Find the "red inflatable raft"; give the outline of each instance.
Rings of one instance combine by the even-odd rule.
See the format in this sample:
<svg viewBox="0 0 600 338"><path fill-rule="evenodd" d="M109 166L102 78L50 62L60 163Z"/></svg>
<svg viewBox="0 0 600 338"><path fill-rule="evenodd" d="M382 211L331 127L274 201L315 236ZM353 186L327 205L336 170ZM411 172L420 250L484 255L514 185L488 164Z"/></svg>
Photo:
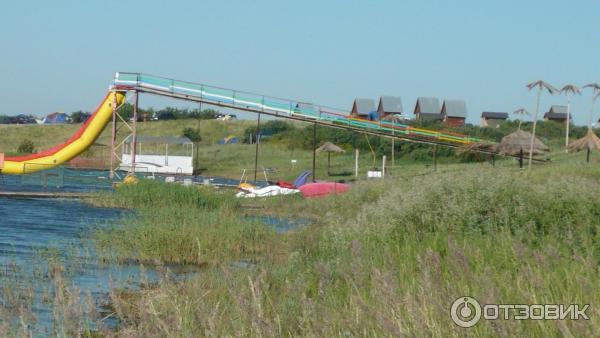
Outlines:
<svg viewBox="0 0 600 338"><path fill-rule="evenodd" d="M346 192L350 187L348 184L331 182L317 182L313 183L308 183L303 185L298 188L300 191L302 196L306 198L316 197Z"/></svg>

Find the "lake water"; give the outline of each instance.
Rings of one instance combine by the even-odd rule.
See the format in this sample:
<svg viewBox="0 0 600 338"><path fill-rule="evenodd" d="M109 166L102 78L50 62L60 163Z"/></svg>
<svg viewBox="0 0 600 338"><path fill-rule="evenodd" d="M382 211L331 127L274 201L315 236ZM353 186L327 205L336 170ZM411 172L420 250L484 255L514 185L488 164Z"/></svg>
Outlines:
<svg viewBox="0 0 600 338"><path fill-rule="evenodd" d="M62 266L64 270L61 275L66 287L79 290L83 298L88 291L98 312L108 300L109 288L126 289L139 289L141 281L156 282L164 272L141 268L137 265L104 264L97 259L89 242L89 234L96 228L114 226L123 217L128 217L130 212L124 210L93 207L76 200L0 198L0 315L15 314L16 307L22 306L34 316L27 322L35 337L52 335L53 301L56 279L52 266ZM0 176L0 189L16 191L93 191L110 189L110 182L103 171L76 171L64 170L48 174L32 175L28 177ZM250 220L258 220L280 233L308 223L302 220L292 221L284 218L265 216L245 216ZM199 272L196 267L167 266L171 278L183 278ZM213 178L210 183L235 184L234 180ZM115 318L110 316L103 322L110 327L117 324ZM193 180L202 182L205 178L198 177Z"/></svg>
<svg viewBox="0 0 600 338"><path fill-rule="evenodd" d="M6 313L14 313L16 309L11 307L23 305L34 315L30 328L36 336L51 334L53 311L52 301L56 282L54 273L47 262L58 262L65 270L61 273L66 287L81 290L82 299L87 292L91 295L97 310L108 300L109 286L120 289L138 289L142 280L151 282L158 280L158 272L151 270L143 270L137 265L104 264L98 261L87 243L88 234L95 228L108 226L124 216L124 211L116 209L96 208L74 200L0 198L0 285L0 307L4 304ZM196 272L194 267L169 267L179 276ZM16 306L9 301L15 293L20 295ZM109 317L105 324L111 326L115 324L114 319Z"/></svg>

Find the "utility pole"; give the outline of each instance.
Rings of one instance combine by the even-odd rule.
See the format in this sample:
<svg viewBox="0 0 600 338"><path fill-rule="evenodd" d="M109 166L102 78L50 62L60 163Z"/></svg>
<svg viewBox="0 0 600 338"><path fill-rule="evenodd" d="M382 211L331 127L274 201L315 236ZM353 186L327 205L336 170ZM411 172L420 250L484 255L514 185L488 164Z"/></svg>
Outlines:
<svg viewBox="0 0 600 338"><path fill-rule="evenodd" d="M255 140L256 145L255 146L255 152L254 171L254 182L258 181L257 180L257 176L258 156L259 149L260 129L260 125L261 115L259 111L257 121L257 126Z"/></svg>
<svg viewBox="0 0 600 338"><path fill-rule="evenodd" d="M313 158L312 169L313 181L316 181L316 150L317 146L316 135L316 128L317 126L316 121L313 126Z"/></svg>

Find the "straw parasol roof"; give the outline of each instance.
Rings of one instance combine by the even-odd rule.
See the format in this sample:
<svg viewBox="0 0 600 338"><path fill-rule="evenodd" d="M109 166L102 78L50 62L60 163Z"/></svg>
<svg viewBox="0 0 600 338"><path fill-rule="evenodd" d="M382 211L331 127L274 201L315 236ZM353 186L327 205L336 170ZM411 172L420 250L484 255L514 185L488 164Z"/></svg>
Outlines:
<svg viewBox="0 0 600 338"><path fill-rule="evenodd" d="M522 149L524 153L528 153L530 145L532 134L528 132L522 130L518 130L502 138L500 143L498 149L501 154L508 155L518 155ZM543 154L549 151L549 148L537 138L535 137L533 147L533 154Z"/></svg>
<svg viewBox="0 0 600 338"><path fill-rule="evenodd" d="M316 149L316 152L320 153L321 152L325 152L332 153L330 152L337 153L341 153L345 152L343 149L334 144L330 142L327 142L323 144L323 145Z"/></svg>
<svg viewBox="0 0 600 338"><path fill-rule="evenodd" d="M592 150L600 150L600 139L592 130L588 130L588 132L585 136L570 143L568 147L569 150L574 150L579 151L587 149Z"/></svg>

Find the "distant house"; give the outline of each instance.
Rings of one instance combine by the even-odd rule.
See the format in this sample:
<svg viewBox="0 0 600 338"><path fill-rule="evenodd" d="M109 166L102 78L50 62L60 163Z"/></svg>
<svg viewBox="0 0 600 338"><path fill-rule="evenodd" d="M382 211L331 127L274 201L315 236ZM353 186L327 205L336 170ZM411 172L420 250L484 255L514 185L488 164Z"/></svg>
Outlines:
<svg viewBox="0 0 600 338"><path fill-rule="evenodd" d="M563 123L567 120L567 107L565 106L556 105L552 105L549 110L544 115L544 119L548 121L553 121Z"/></svg>
<svg viewBox="0 0 600 338"><path fill-rule="evenodd" d="M482 112L481 117L481 126L484 127L498 128L502 122L508 119L508 113L504 112Z"/></svg>
<svg viewBox="0 0 600 338"><path fill-rule="evenodd" d="M55 124L68 123L70 120L69 116L65 113L55 112L48 115L43 119L43 123L46 124Z"/></svg>
<svg viewBox="0 0 600 338"><path fill-rule="evenodd" d="M445 100L442 106L441 113L443 122L449 126L460 126L464 125L467 115L466 103L462 100Z"/></svg>
<svg viewBox="0 0 600 338"><path fill-rule="evenodd" d="M394 115L398 114L399 115L403 114L403 110L401 98L398 96L381 96L379 102L377 110L378 115L379 119L383 119L387 116Z"/></svg>
<svg viewBox="0 0 600 338"><path fill-rule="evenodd" d="M373 120L377 118L376 113L374 100L370 99L362 99L358 98L354 100L350 116L356 118L368 120Z"/></svg>
<svg viewBox="0 0 600 338"><path fill-rule="evenodd" d="M417 120L442 120L442 116L440 113L440 107L438 98L432 97L419 97L417 100L414 111L415 116Z"/></svg>

